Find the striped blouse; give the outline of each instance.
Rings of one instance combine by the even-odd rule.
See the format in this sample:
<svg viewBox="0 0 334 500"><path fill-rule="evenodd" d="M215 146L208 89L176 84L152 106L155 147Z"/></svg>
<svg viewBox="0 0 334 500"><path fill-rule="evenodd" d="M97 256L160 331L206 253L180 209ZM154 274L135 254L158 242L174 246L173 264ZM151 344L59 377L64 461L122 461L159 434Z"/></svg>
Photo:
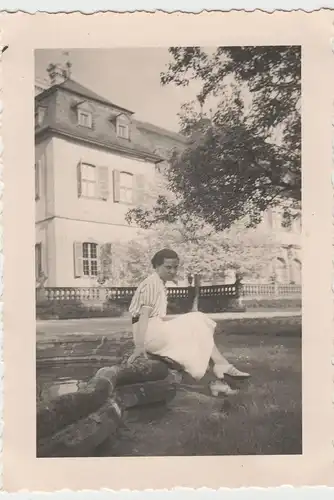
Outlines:
<svg viewBox="0 0 334 500"><path fill-rule="evenodd" d="M150 315L150 317L165 317L167 313L167 297L166 288L163 282L157 273L154 272L139 284L132 299L129 310L133 318L140 315L142 306L148 306L152 308Z"/></svg>

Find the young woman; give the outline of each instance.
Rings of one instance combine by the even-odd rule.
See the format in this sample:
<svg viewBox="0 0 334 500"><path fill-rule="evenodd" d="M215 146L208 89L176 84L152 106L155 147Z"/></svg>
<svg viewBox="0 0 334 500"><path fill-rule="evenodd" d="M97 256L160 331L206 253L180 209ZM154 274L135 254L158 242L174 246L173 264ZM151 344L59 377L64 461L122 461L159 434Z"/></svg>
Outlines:
<svg viewBox="0 0 334 500"><path fill-rule="evenodd" d="M154 269L153 273L140 283L132 299L129 310L132 316L135 349L129 360L129 364L142 355L146 357L148 353L168 358L182 366L185 371L198 380L204 376L208 368L210 359L214 362L213 371L218 380L210 385L212 394L217 396L220 392L228 395L236 392L223 380L225 374L238 378L246 378L250 375L238 370L226 360L217 348L214 342L214 332L217 324L206 315L200 312L192 312L180 315L174 319L167 320L167 303L166 282L174 280L178 271L179 259L177 253L169 249L163 249L155 254L151 261Z"/></svg>

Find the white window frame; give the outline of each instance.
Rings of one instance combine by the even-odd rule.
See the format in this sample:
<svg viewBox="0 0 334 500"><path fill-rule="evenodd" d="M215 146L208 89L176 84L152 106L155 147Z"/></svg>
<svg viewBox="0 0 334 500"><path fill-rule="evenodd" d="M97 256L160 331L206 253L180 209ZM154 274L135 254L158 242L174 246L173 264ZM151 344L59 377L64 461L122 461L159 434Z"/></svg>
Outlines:
<svg viewBox="0 0 334 500"><path fill-rule="evenodd" d="M123 139L128 140L130 139L130 129L128 120L122 116L116 118L116 131L117 137L119 137ZM125 131L125 133L122 132Z"/></svg>
<svg viewBox="0 0 334 500"><path fill-rule="evenodd" d="M98 244L94 242L82 242L82 272L84 277L91 278L97 278L99 269L98 260ZM85 251L87 248L87 255L85 256L86 252ZM92 252L94 256L92 258ZM94 252L95 249L95 254Z"/></svg>
<svg viewBox="0 0 334 500"><path fill-rule="evenodd" d="M41 126L42 123L44 119L46 111L47 108L44 106L38 106L35 111L35 127L40 126Z"/></svg>
<svg viewBox="0 0 334 500"><path fill-rule="evenodd" d="M93 164L85 162L81 162L81 196L85 198L97 198L98 180L98 176L97 167ZM91 168L94 172L94 180L89 179L84 176L85 167L87 167ZM87 194L85 187L88 186L93 186L93 194Z"/></svg>
<svg viewBox="0 0 334 500"><path fill-rule="evenodd" d="M119 174L119 202L124 204L128 204L130 205L134 203L134 176L132 173L124 171L120 171ZM123 177L131 178L131 187L130 187L125 184L122 185L122 178L125 178ZM130 193L132 193L130 197L126 196Z"/></svg>
<svg viewBox="0 0 334 500"><path fill-rule="evenodd" d="M91 130L93 123L93 115L91 111L83 109L78 108L78 125L86 128L90 128ZM85 117L84 121L83 118L83 117ZM87 123L86 121L87 118Z"/></svg>

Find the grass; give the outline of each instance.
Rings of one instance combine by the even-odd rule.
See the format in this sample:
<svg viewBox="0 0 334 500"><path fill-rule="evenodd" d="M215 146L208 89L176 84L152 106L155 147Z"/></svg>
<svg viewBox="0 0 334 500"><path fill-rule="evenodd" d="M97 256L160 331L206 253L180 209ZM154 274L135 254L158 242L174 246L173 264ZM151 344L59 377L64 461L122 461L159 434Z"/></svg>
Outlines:
<svg viewBox="0 0 334 500"><path fill-rule="evenodd" d="M127 422L120 432L116 445L106 444L98 451L101 456L123 456L230 455L257 455L302 454L301 362L301 327L299 318L279 318L267 320L221 321L217 327L216 342L231 362L241 369L251 372L253 378L248 382L240 383L239 394L227 399L210 397L207 384L213 377L208 373L200 383L194 381L190 378L185 378L175 399L166 407L158 407L129 413Z"/></svg>

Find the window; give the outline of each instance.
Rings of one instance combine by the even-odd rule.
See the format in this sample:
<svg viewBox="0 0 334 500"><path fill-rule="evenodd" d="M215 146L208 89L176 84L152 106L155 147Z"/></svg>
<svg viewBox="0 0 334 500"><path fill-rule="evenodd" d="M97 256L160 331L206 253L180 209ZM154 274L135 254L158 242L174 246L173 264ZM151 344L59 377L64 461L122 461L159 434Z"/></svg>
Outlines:
<svg viewBox="0 0 334 500"><path fill-rule="evenodd" d="M82 245L82 252L83 274L85 276L97 276L98 272L98 246L96 243L92 243L84 242Z"/></svg>
<svg viewBox="0 0 334 500"><path fill-rule="evenodd" d="M45 117L46 111L47 108L39 105L35 111L35 127L37 126L41 126L43 123Z"/></svg>
<svg viewBox="0 0 334 500"><path fill-rule="evenodd" d="M88 198L96 197L97 185L97 177L96 173L97 171L95 166L90 164L82 163L81 166L81 195L85 197L90 197Z"/></svg>
<svg viewBox="0 0 334 500"><path fill-rule="evenodd" d="M84 163L80 161L77 166L77 193L79 198L81 197L98 199L106 201L109 197L109 170L108 166L96 166L88 163Z"/></svg>
<svg viewBox="0 0 334 500"><path fill-rule="evenodd" d="M77 241L73 243L74 255L74 274L75 278L90 278L97 278L99 273L100 267L100 248L98 243L90 241L91 242L83 242Z"/></svg>
<svg viewBox="0 0 334 500"><path fill-rule="evenodd" d="M40 162L39 160L36 164L35 162L35 200L38 200L40 197Z"/></svg>
<svg viewBox="0 0 334 500"><path fill-rule="evenodd" d="M287 266L285 260L281 258L277 258L276 261L275 271L276 275L277 282L283 284L288 282L288 271Z"/></svg>
<svg viewBox="0 0 334 500"><path fill-rule="evenodd" d="M122 115L118 117L117 116L116 125L116 130L117 136L122 138L125 139L129 139L129 125L128 118L123 115Z"/></svg>
<svg viewBox="0 0 334 500"><path fill-rule="evenodd" d="M301 263L298 259L294 259L291 264L291 281L293 284L300 285L301 283L301 278L302 268Z"/></svg>
<svg viewBox="0 0 334 500"><path fill-rule="evenodd" d="M128 139L129 137L129 129L128 125L120 123L119 123L117 127L117 133L118 137L125 138L123 139Z"/></svg>
<svg viewBox="0 0 334 500"><path fill-rule="evenodd" d="M132 204L130 203L133 203L133 175L129 173L124 172L120 172L119 175L119 196L120 202Z"/></svg>
<svg viewBox="0 0 334 500"><path fill-rule="evenodd" d="M37 243L36 245L35 243L35 271L36 279L40 278L42 274L42 247L41 243Z"/></svg>
<svg viewBox="0 0 334 500"><path fill-rule="evenodd" d="M145 202L147 198L146 187L146 179L144 174L138 174L134 175L128 172L120 171L115 169L113 172L113 201L117 203L134 204L139 205Z"/></svg>
<svg viewBox="0 0 334 500"><path fill-rule="evenodd" d="M78 124L81 126L88 128L92 128L92 113L88 111L83 111L85 110L78 109Z"/></svg>

